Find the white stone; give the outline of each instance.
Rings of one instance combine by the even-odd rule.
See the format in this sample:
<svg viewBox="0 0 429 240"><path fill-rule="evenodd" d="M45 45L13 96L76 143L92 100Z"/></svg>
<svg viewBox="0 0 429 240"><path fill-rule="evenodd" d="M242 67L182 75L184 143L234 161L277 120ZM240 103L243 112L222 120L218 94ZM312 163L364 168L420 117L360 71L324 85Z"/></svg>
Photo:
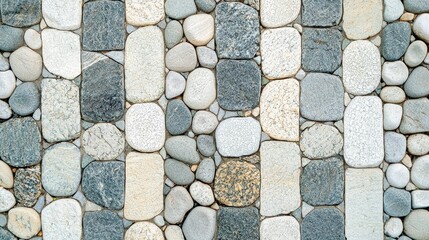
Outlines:
<svg viewBox="0 0 429 240"><path fill-rule="evenodd" d="M390 185L397 188L405 188L405 186L409 183L410 177L410 173L407 167L400 163L395 163L397 164L390 164L386 172L386 177Z"/></svg>
<svg viewBox="0 0 429 240"><path fill-rule="evenodd" d="M269 79L279 79L294 76L300 68L301 64L301 37L298 31L291 27L284 27L286 28L268 29L262 32L261 39L261 44L262 70L265 76Z"/></svg>
<svg viewBox="0 0 429 240"><path fill-rule="evenodd" d="M143 153L132 152L127 155L126 160L125 202L124 209L124 217L129 220L134 221L148 220L156 216L162 212L164 204L163 190L164 182L164 166L162 156L156 153L147 154Z"/></svg>
<svg viewBox="0 0 429 240"><path fill-rule="evenodd" d="M413 42L408 46L408 47L406 52L404 56L404 62L410 67L415 67L421 64L424 60L428 52L428 48L425 42L421 41L422 40L418 40Z"/></svg>
<svg viewBox="0 0 429 240"><path fill-rule="evenodd" d="M165 57L165 62L168 69L171 70L179 72L186 72L191 71L196 68L197 62L197 57L195 49L191 44L187 42L183 42L175 46L167 52L166 56Z"/></svg>
<svg viewBox="0 0 429 240"><path fill-rule="evenodd" d="M429 13L424 13L419 15L418 15L414 22L413 27L413 31L415 35L424 41L429 44Z"/></svg>
<svg viewBox="0 0 429 240"><path fill-rule="evenodd" d="M282 239L293 240L300 240L300 226L298 222L294 217L290 216L281 216L277 217L269 218L262 220L260 228L260 240L278 240Z"/></svg>
<svg viewBox="0 0 429 240"><path fill-rule="evenodd" d="M343 26L345 33L348 38L353 40L360 39L366 39L377 34L381 30L382 26L383 18L383 0L363 0L359 1L353 0L344 0L343 3Z"/></svg>
<svg viewBox="0 0 429 240"><path fill-rule="evenodd" d="M16 203L15 197L11 192L7 190L2 187L0 187L0 212L6 212L13 207Z"/></svg>
<svg viewBox="0 0 429 240"><path fill-rule="evenodd" d="M12 209L8 213L8 225L7 223L8 230L16 236L23 239L28 239L36 235L40 231L41 227L41 223L39 214L32 208L22 207L17 207Z"/></svg>
<svg viewBox="0 0 429 240"><path fill-rule="evenodd" d="M383 132L383 125L382 104L380 99L375 96L359 96L354 98L346 108L344 116L344 155L346 163L350 166L358 168L369 167L376 167L383 161L384 155L384 146L383 141L384 137Z"/></svg>
<svg viewBox="0 0 429 240"><path fill-rule="evenodd" d="M385 130L393 130L399 127L402 117L402 113L403 111L401 106L400 105L387 103L388 104L384 104L383 109L383 117L384 115L383 121L383 125Z"/></svg>
<svg viewBox="0 0 429 240"><path fill-rule="evenodd" d="M172 99L176 97L181 95L184 91L186 86L186 81L185 79L181 74L174 71L169 71L166 77L166 84L165 95L167 99Z"/></svg>
<svg viewBox="0 0 429 240"><path fill-rule="evenodd" d="M411 192L412 202L412 207L415 208L425 208L429 207L429 191L425 190L415 190Z"/></svg>
<svg viewBox="0 0 429 240"><path fill-rule="evenodd" d="M180 227L176 225L169 225L165 230L165 234L166 240L185 240L184 236L183 235L182 231Z"/></svg>
<svg viewBox="0 0 429 240"><path fill-rule="evenodd" d="M281 80L269 82L264 88L261 95L260 106L260 119L263 131L269 135L272 138L280 140L295 141L299 141L299 120L300 116L299 109L299 92L300 90L298 81L294 79L284 79L286 80Z"/></svg>
<svg viewBox="0 0 429 240"><path fill-rule="evenodd" d="M210 134L215 130L219 123L219 122L216 115L208 111L197 111L193 117L192 124L192 131L197 134Z"/></svg>
<svg viewBox="0 0 429 240"><path fill-rule="evenodd" d="M192 43L193 45L198 46L206 45L213 38L214 34L214 20L211 15L202 13L202 14L191 15L184 20L183 27L184 33L188 41Z"/></svg>
<svg viewBox="0 0 429 240"><path fill-rule="evenodd" d="M12 115L12 111L8 103L4 101L0 100L0 119L9 119Z"/></svg>
<svg viewBox="0 0 429 240"><path fill-rule="evenodd" d="M343 80L346 91L354 95L365 95L373 92L380 83L381 73L381 62L379 50L376 46L369 41L365 40L360 40L358 41L354 41L349 44L344 51L343 58Z"/></svg>
<svg viewBox="0 0 429 240"><path fill-rule="evenodd" d="M30 29L27 29L24 35L24 39L27 46L33 49L40 49L42 45L40 33L33 29L29 28Z"/></svg>
<svg viewBox="0 0 429 240"><path fill-rule="evenodd" d="M152 152L160 150L163 146L165 141L165 118L164 113L160 107L154 103L145 103L141 104L135 104L130 107L127 112L125 118L125 134L127 143L133 148L139 151L144 152Z"/></svg>
<svg viewBox="0 0 429 240"><path fill-rule="evenodd" d="M13 174L11 168L4 162L0 160L0 187L8 188L12 188L13 186Z"/></svg>
<svg viewBox="0 0 429 240"><path fill-rule="evenodd" d="M42 0L42 9L43 17L46 23L49 27L54 28L61 30L74 30L79 28L81 24L82 16L82 0L66 0L68 1L60 0Z"/></svg>
<svg viewBox="0 0 429 240"><path fill-rule="evenodd" d="M165 17L164 11L164 0L125 0L126 12L126 21L130 24L136 26L155 25Z"/></svg>
<svg viewBox="0 0 429 240"><path fill-rule="evenodd" d="M126 42L125 51L125 81L126 99L133 103L149 102L159 99L164 92L165 78L164 51L164 40L162 32L157 26L149 26L147 27L140 28L129 35Z"/></svg>
<svg viewBox="0 0 429 240"><path fill-rule="evenodd" d="M400 103L404 102L406 97L405 94L404 90L402 90L402 88L394 86L387 86L382 89L380 93L380 97L384 102L391 103Z"/></svg>
<svg viewBox="0 0 429 240"><path fill-rule="evenodd" d="M51 196L71 196L76 192L79 186L81 178L81 154L79 149L72 143L63 142L55 145L47 149L44 154L42 164L42 181L43 187Z"/></svg>
<svg viewBox="0 0 429 240"><path fill-rule="evenodd" d="M411 171L411 179L414 184L415 185L419 188L424 189L429 189L429 173L428 175L429 169L429 155L428 155L417 158L418 159L414 160L413 165Z"/></svg>
<svg viewBox="0 0 429 240"><path fill-rule="evenodd" d="M187 106L193 109L199 110L208 108L213 102L216 98L216 82L214 73L210 69L204 68L197 68L188 75L186 87L183 97L183 100Z"/></svg>
<svg viewBox="0 0 429 240"><path fill-rule="evenodd" d="M387 22L391 22L395 21L400 18L404 11L404 7L402 1L400 0L384 0L384 20Z"/></svg>
<svg viewBox="0 0 429 240"><path fill-rule="evenodd" d="M305 130L301 133L301 137L300 146L301 150L305 156L312 159L325 158L333 156L338 154L342 150L343 144L343 139L341 134L335 127L327 125L321 124L316 124L311 127Z"/></svg>
<svg viewBox="0 0 429 240"><path fill-rule="evenodd" d="M23 46L12 53L9 58L10 66L12 70L16 77L23 81L33 81L37 80L40 76L42 72L42 57L38 53L27 47Z"/></svg>
<svg viewBox="0 0 429 240"><path fill-rule="evenodd" d="M386 62L383 64L382 71L382 78L387 85L402 85L407 79L409 74L408 69L404 62L400 61L397 61L393 62Z"/></svg>
<svg viewBox="0 0 429 240"><path fill-rule="evenodd" d="M9 69L9 63L8 59L1 54L0 55L0 71L5 71Z"/></svg>
<svg viewBox="0 0 429 240"><path fill-rule="evenodd" d="M386 221L386 222L384 226L385 230L384 231L386 235L391 237L396 238L400 236L403 230L403 224L401 219L399 218L393 217Z"/></svg>
<svg viewBox="0 0 429 240"><path fill-rule="evenodd" d="M383 226L383 172L379 169L359 169L347 168L345 174L345 231L346 239L351 240L360 240L364 239L369 240L376 240L383 239L384 235Z"/></svg>
<svg viewBox="0 0 429 240"><path fill-rule="evenodd" d="M264 27L268 28L272 28L284 26L290 23L295 20L300 12L301 1L297 0L260 0L260 12L261 22Z"/></svg>
<svg viewBox="0 0 429 240"><path fill-rule="evenodd" d="M199 204L203 206L208 206L214 203L215 199L214 198L213 192L210 186L210 185L197 181L194 181L196 182L192 183L189 189L191 195L194 200Z"/></svg>
<svg viewBox="0 0 429 240"><path fill-rule="evenodd" d="M164 238L162 230L154 224L150 222L139 222L135 223L126 231L124 240L164 240Z"/></svg>
<svg viewBox="0 0 429 240"><path fill-rule="evenodd" d="M409 136L407 140L407 148L409 153L416 156L427 155L425 154L429 153L429 136L425 134L415 134L410 136Z"/></svg>
<svg viewBox="0 0 429 240"><path fill-rule="evenodd" d="M185 188L181 186L177 186L172 188L168 194L165 199L165 203L164 216L167 221L172 224L176 224L182 222L187 212L192 209L194 204L193 200L191 196Z"/></svg>
<svg viewBox="0 0 429 240"><path fill-rule="evenodd" d="M120 155L123 151L125 147L125 139L123 135L113 124L105 123L98 123L88 129L83 133L82 140L82 146L86 153L92 157L97 160L113 160Z"/></svg>
<svg viewBox="0 0 429 240"><path fill-rule="evenodd" d="M9 71L0 72L0 99L4 99L9 98L12 94L16 86L16 80L15 76L11 70L7 70Z"/></svg>
<svg viewBox="0 0 429 240"><path fill-rule="evenodd" d="M80 240L82 236L82 210L79 202L73 199L60 199L54 201L45 207L42 211L41 217L42 221L42 225L43 237L44 240Z"/></svg>
<svg viewBox="0 0 429 240"><path fill-rule="evenodd" d="M207 47L203 46L201 47L197 47L196 50L198 59L200 66L212 69L215 68L218 61L218 58L215 51Z"/></svg>
<svg viewBox="0 0 429 240"><path fill-rule="evenodd" d="M266 141L261 144L260 154L261 162L261 184L260 203L261 201L260 211L261 215L268 216L273 216L281 214L287 214L295 210L299 207L301 202L300 191L300 184L301 164L300 149L296 143L275 141Z"/></svg>
<svg viewBox="0 0 429 240"><path fill-rule="evenodd" d="M215 133L216 140L216 144L218 151L222 156L229 157L236 157L250 155L254 153L258 150L260 141L261 133L261 128L259 122L253 118L249 117L233 117L222 121L218 126Z"/></svg>
<svg viewBox="0 0 429 240"><path fill-rule="evenodd" d="M42 121L41 119L43 137L49 142L66 141L76 138L80 135L81 125L79 93L79 87L69 80L51 79L43 79L41 86L42 92L41 102L42 116Z"/></svg>

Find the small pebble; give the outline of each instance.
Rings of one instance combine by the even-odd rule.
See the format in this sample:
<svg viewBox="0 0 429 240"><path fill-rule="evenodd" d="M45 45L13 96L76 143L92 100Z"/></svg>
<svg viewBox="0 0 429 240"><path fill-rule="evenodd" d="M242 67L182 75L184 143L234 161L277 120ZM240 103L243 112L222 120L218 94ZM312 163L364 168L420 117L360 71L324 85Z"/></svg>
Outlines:
<svg viewBox="0 0 429 240"><path fill-rule="evenodd" d="M200 163L196 172L196 179L206 183L212 183L214 178L216 168L213 159L209 158L205 158Z"/></svg>
<svg viewBox="0 0 429 240"><path fill-rule="evenodd" d="M390 164L386 172L386 177L390 185L397 188L404 188L408 183L410 179L410 173L407 167L406 168L403 164L397 163L395 164Z"/></svg>
<svg viewBox="0 0 429 240"><path fill-rule="evenodd" d="M30 28L25 32L24 37L25 42L27 45L29 47L35 50L38 49L40 49L42 45L42 41L41 38L40 33L35 30Z"/></svg>
<svg viewBox="0 0 429 240"><path fill-rule="evenodd" d="M215 199L214 198L213 192L210 186L210 185L205 184L198 181L196 181L190 186L189 190L192 197L197 203L203 206L208 206L214 203Z"/></svg>
<svg viewBox="0 0 429 240"><path fill-rule="evenodd" d="M410 67L415 67L422 63L425 58L427 53L428 53L428 48L424 41L419 40L412 42L409 46L404 57L404 62Z"/></svg>
<svg viewBox="0 0 429 240"><path fill-rule="evenodd" d="M384 233L389 236L395 238L399 237L401 234L403 230L403 224L401 219L393 217L394 218L391 218L387 221L386 222L384 226Z"/></svg>
<svg viewBox="0 0 429 240"><path fill-rule="evenodd" d="M384 81L387 85L401 85L407 80L408 76L408 69L406 65L401 61L396 61L394 62L386 62L383 64L382 71L382 77Z"/></svg>

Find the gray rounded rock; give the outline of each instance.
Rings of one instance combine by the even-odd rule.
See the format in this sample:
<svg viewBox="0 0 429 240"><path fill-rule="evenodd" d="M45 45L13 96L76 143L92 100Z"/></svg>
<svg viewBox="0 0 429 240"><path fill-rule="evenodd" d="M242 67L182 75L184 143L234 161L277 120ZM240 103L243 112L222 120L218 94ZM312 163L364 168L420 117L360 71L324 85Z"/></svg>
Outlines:
<svg viewBox="0 0 429 240"><path fill-rule="evenodd" d="M176 19L182 19L187 17L195 13L196 13L197 9L194 0L167 0L165 3L165 11L167 15L171 18Z"/></svg>
<svg viewBox="0 0 429 240"><path fill-rule="evenodd" d="M208 207L197 206L188 214L182 227L183 233L187 240L213 240L216 230L216 211ZM219 237L218 239L223 239Z"/></svg>
<svg viewBox="0 0 429 240"><path fill-rule="evenodd" d="M191 164L195 164L199 162L200 158L198 153L196 149L196 141L193 139L189 137L185 136L175 136L167 139L165 143L165 148L168 154L173 158L183 162Z"/></svg>
<svg viewBox="0 0 429 240"><path fill-rule="evenodd" d="M199 151L202 155L207 157L211 156L215 153L216 149L214 137L209 135L199 135L197 139L197 147Z"/></svg>
<svg viewBox="0 0 429 240"><path fill-rule="evenodd" d="M429 95L429 70L425 67L422 66L415 68L411 73L404 85L404 88L406 95L412 98L418 98L423 97Z"/></svg>
<svg viewBox="0 0 429 240"><path fill-rule="evenodd" d="M192 116L190 111L189 109L182 100L175 99L170 101L169 102L167 106L166 115L166 128L169 133L173 135L177 135L182 134L188 130L190 128L192 120Z"/></svg>
<svg viewBox="0 0 429 240"><path fill-rule="evenodd" d="M424 60L427 54L428 50L426 43L420 40L419 40L412 42L407 49L407 50L404 56L404 61L408 67L415 67L421 64Z"/></svg>
<svg viewBox="0 0 429 240"><path fill-rule="evenodd" d="M122 220L117 214L111 211L105 210L101 210L103 211L86 212L83 218L83 232L85 240L97 240L101 239L108 240L123 240L124 228Z"/></svg>
<svg viewBox="0 0 429 240"><path fill-rule="evenodd" d="M0 50L2 51L11 52L17 49L23 45L24 45L24 32L22 29L18 28L11 27L6 25L0 25L0 36L2 36L0 39Z"/></svg>
<svg viewBox="0 0 429 240"><path fill-rule="evenodd" d="M10 232L4 228L2 227L0 227L0 239L5 240L16 240L17 238Z"/></svg>
<svg viewBox="0 0 429 240"><path fill-rule="evenodd" d="M170 180L176 184L181 185L187 185L191 184L194 180L195 178L194 174L191 170L190 167L183 163L175 160L173 159L167 159L164 164L165 172L166 175Z"/></svg>
<svg viewBox="0 0 429 240"><path fill-rule="evenodd" d="M174 224L182 222L183 219L186 213L193 207L194 203L191 197L186 188L179 186L175 186L177 187L172 188L168 195L166 196L165 201L164 217L169 223Z"/></svg>
<svg viewBox="0 0 429 240"><path fill-rule="evenodd" d="M173 47L180 42L183 37L183 30L182 26L179 21L173 20L172 19L167 25L165 29L165 34L164 34L166 46L167 48L171 48Z"/></svg>
<svg viewBox="0 0 429 240"><path fill-rule="evenodd" d="M410 42L411 34L411 27L409 23L405 22L398 22L389 24L384 28L382 32L381 45L380 50L383 57L388 61L394 61L400 59L405 53Z"/></svg>
<svg viewBox="0 0 429 240"><path fill-rule="evenodd" d="M406 11L414 13L422 13L429 12L429 0L404 0L404 6Z"/></svg>
<svg viewBox="0 0 429 240"><path fill-rule="evenodd" d="M209 158L206 158L202 160L197 169L196 174L196 179L206 183L212 183L215 175L215 171L216 169L215 164L213 159Z"/></svg>
<svg viewBox="0 0 429 240"><path fill-rule="evenodd" d="M36 84L32 82L28 82L18 85L9 100L9 103L12 110L19 115L26 116L32 114L40 105L40 101L41 95L39 90Z"/></svg>
<svg viewBox="0 0 429 240"><path fill-rule="evenodd" d="M345 239L344 233L344 229L345 225L343 214L338 209L331 207L327 208L321 208L315 209L305 216L304 220L302 221L301 232L302 238L303 240L320 239Z"/></svg>
<svg viewBox="0 0 429 240"><path fill-rule="evenodd" d="M390 163L397 163L401 161L405 155L406 151L406 137L402 134L391 131L387 131L384 135L384 142L385 160Z"/></svg>
<svg viewBox="0 0 429 240"><path fill-rule="evenodd" d="M410 213L411 209L411 194L407 191L402 189L398 189L393 187L389 187L384 193L384 212L389 215L393 217L401 217L406 216Z"/></svg>
<svg viewBox="0 0 429 240"><path fill-rule="evenodd" d="M208 13L212 11L213 11L216 6L216 1L214 0L195 0L196 6L202 11Z"/></svg>

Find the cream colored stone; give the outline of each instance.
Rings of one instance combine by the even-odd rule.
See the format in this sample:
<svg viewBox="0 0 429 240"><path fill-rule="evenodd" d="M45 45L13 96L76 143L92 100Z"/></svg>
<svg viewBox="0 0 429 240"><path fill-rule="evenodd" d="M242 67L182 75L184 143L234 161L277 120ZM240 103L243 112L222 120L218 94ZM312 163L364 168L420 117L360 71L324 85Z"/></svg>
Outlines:
<svg viewBox="0 0 429 240"><path fill-rule="evenodd" d="M216 98L216 81L214 73L210 70L206 68L197 68L188 75L185 92L184 91L183 100L186 105L192 109L199 110L208 108L213 102Z"/></svg>
<svg viewBox="0 0 429 240"><path fill-rule="evenodd" d="M164 12L164 0L125 0L126 12L126 21L130 24L136 26L154 25L163 19L165 15Z"/></svg>
<svg viewBox="0 0 429 240"><path fill-rule="evenodd" d="M214 20L212 16L208 14L198 14L187 17L184 22L183 27L184 33L187 39L191 43L196 46L201 46L205 45L213 38L214 34Z"/></svg>
<svg viewBox="0 0 429 240"><path fill-rule="evenodd" d="M0 187L8 188L12 188L13 186L13 176L11 168L4 162L0 160Z"/></svg>
<svg viewBox="0 0 429 240"><path fill-rule="evenodd" d="M10 66L12 70L16 77L23 81L33 81L37 80L40 76L42 72L42 57L38 53L27 47L24 46L14 51L10 56L9 59Z"/></svg>
<svg viewBox="0 0 429 240"><path fill-rule="evenodd" d="M190 43L186 42L181 42L183 43L178 44L168 51L165 57L166 67L170 70L180 72L187 72L191 71L196 68L197 62L197 57L195 48Z"/></svg>
<svg viewBox="0 0 429 240"><path fill-rule="evenodd" d="M126 231L125 236L125 240L164 240L163 231L154 224L150 222L138 222L134 224Z"/></svg>
<svg viewBox="0 0 429 240"><path fill-rule="evenodd" d="M16 236L23 239L28 239L36 235L40 231L41 227L41 223L39 214L32 208L21 207L17 207L12 209L8 212L8 222L7 226L9 231L13 233Z"/></svg>
<svg viewBox="0 0 429 240"><path fill-rule="evenodd" d="M279 27L284 26L290 23L295 20L300 12L301 2L300 0L260 0L260 10L261 22L264 27L271 28Z"/></svg>
<svg viewBox="0 0 429 240"><path fill-rule="evenodd" d="M260 231L260 240L278 240L282 239L293 240L300 240L300 226L298 222L294 217L290 216L280 216L266 219L261 222Z"/></svg>
<svg viewBox="0 0 429 240"><path fill-rule="evenodd" d="M366 39L377 34L381 30L382 26L383 18L383 0L343 0L343 27L347 37L354 40L361 39Z"/></svg>

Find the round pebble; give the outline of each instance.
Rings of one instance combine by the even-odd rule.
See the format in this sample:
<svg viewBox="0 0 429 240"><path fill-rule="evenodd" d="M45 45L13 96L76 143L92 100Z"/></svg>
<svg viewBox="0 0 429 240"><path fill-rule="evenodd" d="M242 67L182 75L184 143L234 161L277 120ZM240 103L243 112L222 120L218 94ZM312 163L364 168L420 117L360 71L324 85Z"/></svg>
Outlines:
<svg viewBox="0 0 429 240"><path fill-rule="evenodd" d="M207 47L203 46L196 48L197 55L200 66L212 69L215 68L218 61L218 59L215 51Z"/></svg>
<svg viewBox="0 0 429 240"><path fill-rule="evenodd" d="M7 225L9 230L16 236L24 239L28 239L36 235L40 231L41 227L41 223L39 214L35 210L31 208L18 207L10 210L8 214L8 223Z"/></svg>
<svg viewBox="0 0 429 240"><path fill-rule="evenodd" d="M193 45L198 46L206 45L214 36L214 20L212 16L208 14L196 14L186 18L183 24L184 33L188 41L190 41Z"/></svg>
<svg viewBox="0 0 429 240"><path fill-rule="evenodd" d="M387 131L384 135L384 142L385 160L390 163L397 163L401 161L405 155L406 151L406 137L402 134L391 131Z"/></svg>
<svg viewBox="0 0 429 240"><path fill-rule="evenodd" d="M429 189L429 174L427 174L429 171L429 157L428 155L426 156L420 157L415 160L412 167L411 172L411 179L414 184L415 185L419 188L424 189Z"/></svg>
<svg viewBox="0 0 429 240"><path fill-rule="evenodd" d="M418 98L426 96L429 94L429 70L425 67L422 66L415 68L411 73L404 85L404 88L406 95L412 98Z"/></svg>
<svg viewBox="0 0 429 240"><path fill-rule="evenodd" d="M197 203L203 206L208 206L214 203L215 199L211 188L210 185L205 184L198 181L196 181L190 186L189 190L192 197Z"/></svg>
<svg viewBox="0 0 429 240"><path fill-rule="evenodd" d="M36 84L32 82L29 82L18 85L9 100L9 103L12 110L19 115L26 116L32 114L40 105L40 101L41 95L39 90Z"/></svg>
<svg viewBox="0 0 429 240"><path fill-rule="evenodd" d="M384 125L384 129L387 130L393 130L399 127L401 121L402 115L402 108L400 105L387 103L388 104L384 104L383 108L383 112L384 118L383 117Z"/></svg>
<svg viewBox="0 0 429 240"><path fill-rule="evenodd" d="M196 68L197 62L197 57L195 49L190 43L185 42L177 45L170 49L165 56L165 60L166 66L169 70L180 72L186 72L191 71Z"/></svg>
<svg viewBox="0 0 429 240"><path fill-rule="evenodd" d="M185 136L175 136L167 139L165 143L165 148L167 152L172 158L176 159L185 163L194 164L198 163L200 159L199 160L199 155L196 149L196 141L192 138Z"/></svg>
<svg viewBox="0 0 429 240"><path fill-rule="evenodd" d="M6 212L13 207L16 203L15 196L9 191L1 187L0 188L0 212Z"/></svg>
<svg viewBox="0 0 429 240"><path fill-rule="evenodd" d="M126 231L124 240L164 240L163 231L154 224L150 222L138 222L136 223L135 223Z"/></svg>
<svg viewBox="0 0 429 240"><path fill-rule="evenodd" d="M179 161L173 160L175 159L167 159L164 164L165 172L166 176L173 182L176 184L181 185L186 185L190 184L194 181L195 177L189 166Z"/></svg>
<svg viewBox="0 0 429 240"><path fill-rule="evenodd" d="M407 80L408 76L408 69L404 62L400 61L396 61L394 62L386 62L383 64L382 71L382 77L384 81L387 85L401 85Z"/></svg>
<svg viewBox="0 0 429 240"><path fill-rule="evenodd" d="M391 218L387 221L386 222L384 226L385 229L384 230L385 234L391 237L396 238L400 236L403 230L403 224L400 218L396 218L394 217L392 218Z"/></svg>
<svg viewBox="0 0 429 240"><path fill-rule="evenodd" d="M409 46L405 54L404 59L405 63L410 67L415 67L422 63L425 58L428 51L427 45L422 41L418 40L413 42L409 45Z"/></svg>
<svg viewBox="0 0 429 240"><path fill-rule="evenodd" d="M13 71L16 77L23 81L32 81L37 80L40 76L42 72L42 58L39 54L27 47L21 47L12 53L9 58L11 68Z"/></svg>
<svg viewBox="0 0 429 240"><path fill-rule="evenodd" d="M212 209L207 207L198 206L194 208L187 216L182 226L182 229L185 237L189 240L206 240L213 239L216 231L216 211Z"/></svg>
<svg viewBox="0 0 429 240"><path fill-rule="evenodd" d="M193 200L188 192L185 188L180 186L175 186L177 187L172 188L168 195L166 196L165 201L164 217L169 223L173 224L182 222L185 215L193 206Z"/></svg>
<svg viewBox="0 0 429 240"><path fill-rule="evenodd" d="M196 172L196 179L206 183L212 183L215 175L215 170L216 168L213 159L209 158L205 158L200 163Z"/></svg>
<svg viewBox="0 0 429 240"><path fill-rule="evenodd" d="M0 71L5 71L9 69L9 63L8 59L4 57L4 56L0 54Z"/></svg>
<svg viewBox="0 0 429 240"><path fill-rule="evenodd" d="M211 156L215 153L216 149L214 137L209 135L199 135L197 138L197 146L198 150L202 155L207 157Z"/></svg>
<svg viewBox="0 0 429 240"><path fill-rule="evenodd" d="M216 98L216 82L214 73L210 70L205 68L197 68L188 75L186 87L183 98L183 100L186 104L189 107L196 110L205 109L209 107L213 102Z"/></svg>
<svg viewBox="0 0 429 240"><path fill-rule="evenodd" d="M216 128L219 123L219 122L216 115L208 111L197 111L194 116L193 118L192 125L192 129L194 133L199 134L211 134Z"/></svg>
<svg viewBox="0 0 429 240"><path fill-rule="evenodd" d="M168 16L174 19L182 19L193 14L197 11L196 6L194 0L167 0L165 3L165 11Z"/></svg>
<svg viewBox="0 0 429 240"><path fill-rule="evenodd" d="M0 72L0 99L5 99L10 97L15 89L16 85L16 81L15 76L12 71L8 70L10 71Z"/></svg>
<svg viewBox="0 0 429 240"><path fill-rule="evenodd" d="M404 230L405 234L414 239L428 239L429 237L429 211L421 209L412 211L405 219L404 222Z"/></svg>
<svg viewBox="0 0 429 240"><path fill-rule="evenodd" d="M166 128L169 133L173 135L177 135L182 134L188 130L191 125L192 117L190 110L188 108L182 100L176 99L169 101L169 102L167 106L166 115Z"/></svg>
<svg viewBox="0 0 429 240"><path fill-rule="evenodd" d="M410 192L407 191L402 189L398 189L393 187L389 187L384 193L384 202L383 200L384 206L384 212L389 215L395 217L403 217L408 215L411 210L411 196Z"/></svg>
<svg viewBox="0 0 429 240"><path fill-rule="evenodd" d="M186 85L186 81L184 77L180 74L174 71L169 71L169 72L166 77L166 84L165 95L167 99L171 99L176 97L180 95L184 92Z"/></svg>
<svg viewBox="0 0 429 240"><path fill-rule="evenodd" d="M0 187L8 188L12 188L13 186L13 176L11 168L4 162L0 160Z"/></svg>
<svg viewBox="0 0 429 240"><path fill-rule="evenodd" d="M392 86L387 86L383 88L382 89L380 93L380 97L384 102L391 103L400 103L404 102L406 97L405 93L400 87Z"/></svg>
<svg viewBox="0 0 429 240"><path fill-rule="evenodd" d="M408 183L410 179L410 173L407 167L402 164L398 163L396 164L390 164L386 172L386 177L390 185L397 188L404 188Z"/></svg>
<svg viewBox="0 0 429 240"><path fill-rule="evenodd" d="M383 12L384 20L387 22L392 22L400 18L402 14L404 11L404 6L401 0L391 0L387 1L384 1L384 14Z"/></svg>
<svg viewBox="0 0 429 240"><path fill-rule="evenodd" d="M420 156L424 155L428 153L429 153L429 136L425 134L416 134L409 136L407 140L407 144L408 152L413 155Z"/></svg>
<svg viewBox="0 0 429 240"><path fill-rule="evenodd" d="M9 104L7 102L0 100L0 119L9 119L12 115L12 110L10 108Z"/></svg>
<svg viewBox="0 0 429 240"><path fill-rule="evenodd" d="M82 145L86 153L87 153L92 157L97 160L112 160L119 156L123 152L125 145L125 139L123 135L114 125L107 123L100 123L93 126L85 131L82 137Z"/></svg>
<svg viewBox="0 0 429 240"><path fill-rule="evenodd" d="M214 0L195 0L196 6L202 11L208 13L212 11L213 11L216 6L216 1Z"/></svg>
<svg viewBox="0 0 429 240"><path fill-rule="evenodd" d="M170 21L166 26L164 35L165 39L166 46L167 48L171 48L178 44L181 40L183 37L183 30L182 26L179 21L174 20L172 21Z"/></svg>
<svg viewBox="0 0 429 240"><path fill-rule="evenodd" d="M30 28L25 32L24 36L25 44L26 42L27 46L33 49L40 49L42 45L42 42L40 33L33 29Z"/></svg>
<svg viewBox="0 0 429 240"><path fill-rule="evenodd" d="M168 225L166 229L165 230L165 236L167 240L185 240L184 236L183 235L182 231L180 227L176 225Z"/></svg>
<svg viewBox="0 0 429 240"><path fill-rule="evenodd" d="M413 31L415 35L424 41L429 44L429 13L423 13L425 14L420 14L415 20L413 26Z"/></svg>
<svg viewBox="0 0 429 240"><path fill-rule="evenodd" d="M2 36L0 39L0 51L12 52L24 44L23 39L24 32L21 28L17 28L5 25L0 25L0 35Z"/></svg>

